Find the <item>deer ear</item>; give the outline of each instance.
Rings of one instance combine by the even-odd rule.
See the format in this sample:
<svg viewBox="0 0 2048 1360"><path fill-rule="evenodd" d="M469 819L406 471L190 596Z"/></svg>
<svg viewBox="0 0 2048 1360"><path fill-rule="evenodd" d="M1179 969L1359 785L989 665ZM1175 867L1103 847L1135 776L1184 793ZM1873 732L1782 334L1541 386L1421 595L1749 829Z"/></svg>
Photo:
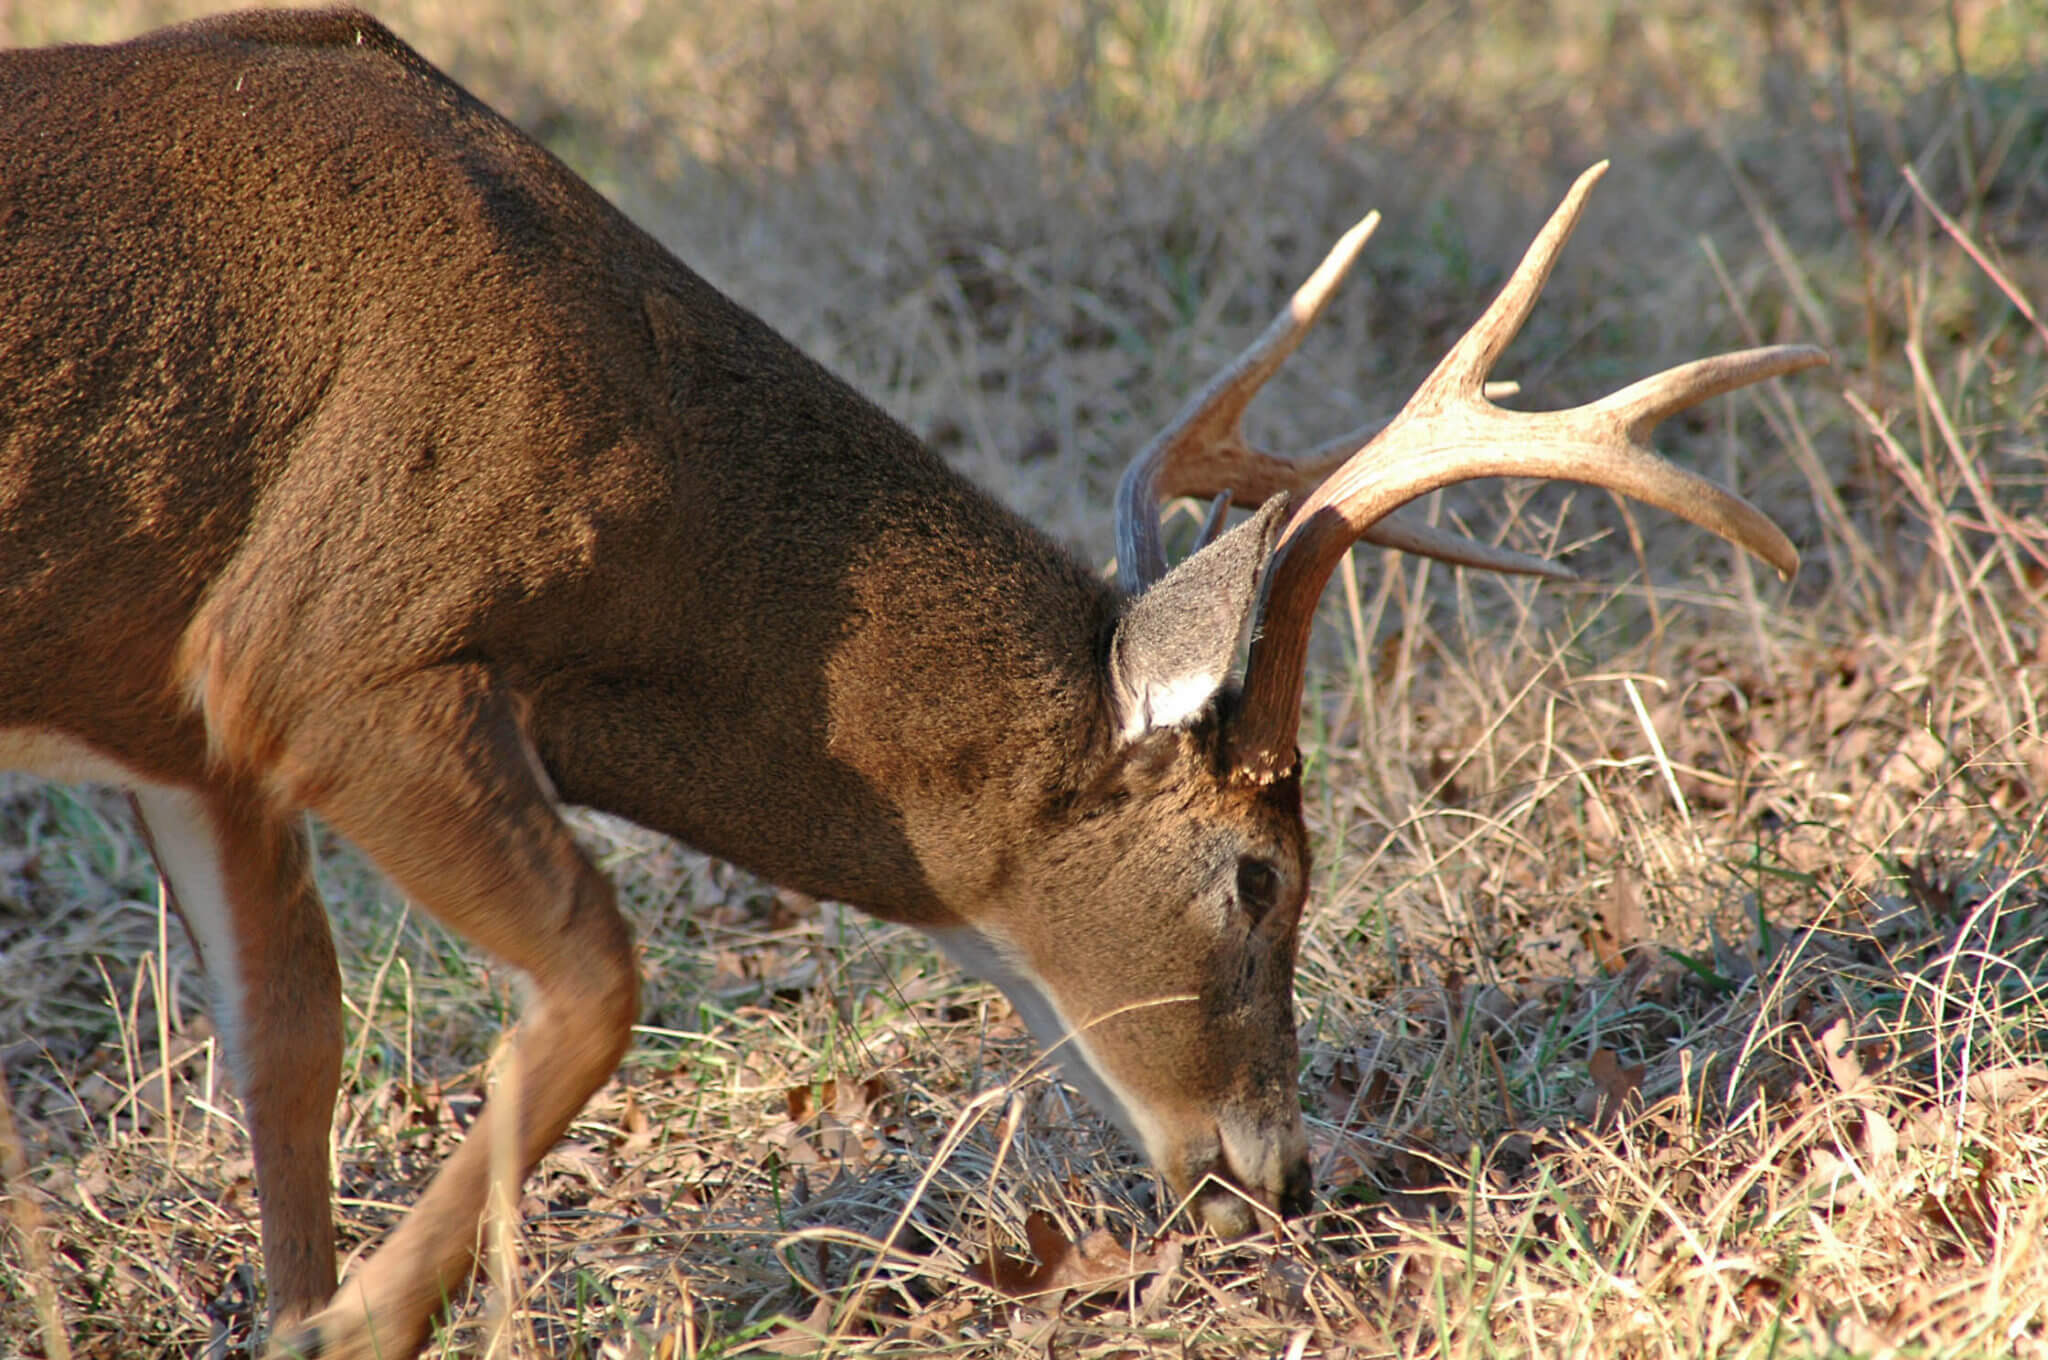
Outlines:
<svg viewBox="0 0 2048 1360"><path fill-rule="evenodd" d="M1117 626L1109 653L1109 685L1121 737L1127 741L1150 730L1187 724L1207 709L1235 672L1256 610L1261 575L1286 517L1288 496L1274 495L1252 517L1179 564L1129 604Z"/></svg>

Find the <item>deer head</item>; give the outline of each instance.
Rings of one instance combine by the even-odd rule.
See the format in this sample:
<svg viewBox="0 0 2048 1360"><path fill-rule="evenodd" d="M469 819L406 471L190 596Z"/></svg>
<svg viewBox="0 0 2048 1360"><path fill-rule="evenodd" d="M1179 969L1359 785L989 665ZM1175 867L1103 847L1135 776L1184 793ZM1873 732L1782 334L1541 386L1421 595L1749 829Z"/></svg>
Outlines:
<svg viewBox="0 0 2048 1360"><path fill-rule="evenodd" d="M1128 600L1103 661L1112 737L1087 796L1066 807L1028 881L1031 905L989 909L985 921L940 939L963 965L1000 983L1075 1080L1143 1146L1172 1188L1222 1233L1247 1231L1263 1209L1291 1213L1306 1200L1308 1177L1297 1097L1291 975L1310 859L1301 817L1297 736L1307 645L1318 599L1339 557L1360 539L1490 570L1560 576L1556 565L1390 518L1406 502L1452 482L1491 475L1572 479L1651 502L1749 549L1789 577L1798 560L1784 534L1744 500L1654 455L1644 441L1659 420L1730 389L1825 362L1821 351L1797 345L1757 349L1683 365L1575 410L1531 413L1502 410L1486 398L1489 371L1525 321L1604 164L1580 177L1496 300L1393 419L1292 461L1251 447L1240 424L1247 405L1313 324L1374 228L1376 215L1346 234L1267 330L1133 460L1120 486L1117 521L1120 579ZM1196 552L1169 571L1160 542L1158 503L1182 495L1217 498ZM1213 538L1232 499L1264 505L1237 528Z"/></svg>

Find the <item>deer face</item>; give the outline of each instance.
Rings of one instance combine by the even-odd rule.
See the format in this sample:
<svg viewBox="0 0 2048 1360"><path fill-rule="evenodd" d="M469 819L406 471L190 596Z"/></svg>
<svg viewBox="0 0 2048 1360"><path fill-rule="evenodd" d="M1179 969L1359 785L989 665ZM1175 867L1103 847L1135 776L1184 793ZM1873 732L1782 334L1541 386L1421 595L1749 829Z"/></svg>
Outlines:
<svg viewBox="0 0 2048 1360"><path fill-rule="evenodd" d="M1028 872L1016 881L1017 905L938 937L957 963L999 984L1073 1083L1146 1152L1173 1192L1221 1234L1240 1235L1259 1226L1256 1205L1292 1215L1307 1207L1309 1179L1299 1104L1292 980L1308 859L1295 780L1253 789L1218 767L1222 724L1212 717L1191 728L1151 732L1126 746L1087 794L1057 813Z"/></svg>
<svg viewBox="0 0 2048 1360"><path fill-rule="evenodd" d="M1041 810L1029 847L969 921L934 934L958 964L998 984L1073 1082L1149 1156L1172 1190L1216 1230L1236 1236L1258 1226L1258 1206L1291 1214L1307 1207L1309 1179L1298 1099L1292 979L1309 860L1295 777L1261 784L1242 777L1227 760L1231 675L1279 511L1276 505L1193 557L1130 604L1118 626L1102 676L1112 727L1103 758L1080 788L1062 791Z"/></svg>

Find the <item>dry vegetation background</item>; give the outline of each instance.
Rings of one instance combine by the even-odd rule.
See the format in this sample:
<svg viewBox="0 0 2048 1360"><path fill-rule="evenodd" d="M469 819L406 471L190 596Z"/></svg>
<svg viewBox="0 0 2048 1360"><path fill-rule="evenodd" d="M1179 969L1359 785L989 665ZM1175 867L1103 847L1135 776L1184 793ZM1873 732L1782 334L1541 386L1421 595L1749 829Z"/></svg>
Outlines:
<svg viewBox="0 0 2048 1360"><path fill-rule="evenodd" d="M450 1350L595 1356L863 1353L969 1356L2048 1355L2048 737L2048 461L2041 422L2048 393L2048 6L2028 3L1413 3L1409 0L1084 0L533 4L393 0L386 21L620 201L702 271L862 386L956 462L1093 559L1107 559L1109 491L1123 459L1265 318L1343 226L1376 206L1388 219L1320 331L1254 412L1257 434L1292 449L1390 410L1488 296L1573 174L1604 155L1616 161L1533 323L1501 367L1536 405L1582 400L1666 363L1759 340L1824 343L1837 366L1715 404L1666 432L1663 447L1771 509L1806 554L1790 588L1670 520L1584 492L1480 485L1430 507L1474 533L1569 556L1590 584L1541 590L1362 553L1332 592L1305 727L1318 882L1301 962L1302 1091L1318 1163L1319 1209L1282 1236L1234 1246L1166 1229L1151 1176L1042 1069L1000 996L943 969L916 937L795 900L629 826L585 820L643 935L648 1013L626 1066L527 1186L516 1252L450 1321ZM116 799L0 774L0 1044L18 1132L0 1241L0 1350L46 1355L52 1314L77 1355L241 1354L257 1301L250 1166L182 942ZM514 981L419 916L337 844L321 867L344 953L351 1047L335 1142L346 1250L374 1242L473 1117ZM0 38L25 43L128 35L196 8L131 0L0 0Z"/></svg>

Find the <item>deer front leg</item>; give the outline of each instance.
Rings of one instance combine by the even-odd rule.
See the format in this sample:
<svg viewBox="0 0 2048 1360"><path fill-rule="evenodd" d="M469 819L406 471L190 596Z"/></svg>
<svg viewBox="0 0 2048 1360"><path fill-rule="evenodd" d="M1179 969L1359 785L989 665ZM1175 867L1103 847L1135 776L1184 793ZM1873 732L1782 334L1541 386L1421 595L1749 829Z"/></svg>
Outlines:
<svg viewBox="0 0 2048 1360"><path fill-rule="evenodd" d="M516 1146L512 1160L522 1178L552 1145L622 1057L637 1010L637 974L629 929L615 908L611 886L578 849L558 813L510 701L480 668L455 666L374 688L354 712L326 711L314 742L288 741L282 770L300 797L358 845L422 908L531 979L533 996L505 1055L517 1077ZM492 1143L506 1125L503 1111L487 1110L386 1243L342 1285L331 1304L278 1346L283 1353L356 1357L410 1356L425 1341L434 1317L473 1270L494 1161Z"/></svg>
<svg viewBox="0 0 2048 1360"><path fill-rule="evenodd" d="M218 788L202 792L145 784L133 793L151 848L208 977L217 1031L244 1107L253 1150L272 1327L305 1317L330 1299L336 1283L329 1142L342 1053L339 973L329 924L315 889L301 817L270 812L250 792Z"/></svg>

